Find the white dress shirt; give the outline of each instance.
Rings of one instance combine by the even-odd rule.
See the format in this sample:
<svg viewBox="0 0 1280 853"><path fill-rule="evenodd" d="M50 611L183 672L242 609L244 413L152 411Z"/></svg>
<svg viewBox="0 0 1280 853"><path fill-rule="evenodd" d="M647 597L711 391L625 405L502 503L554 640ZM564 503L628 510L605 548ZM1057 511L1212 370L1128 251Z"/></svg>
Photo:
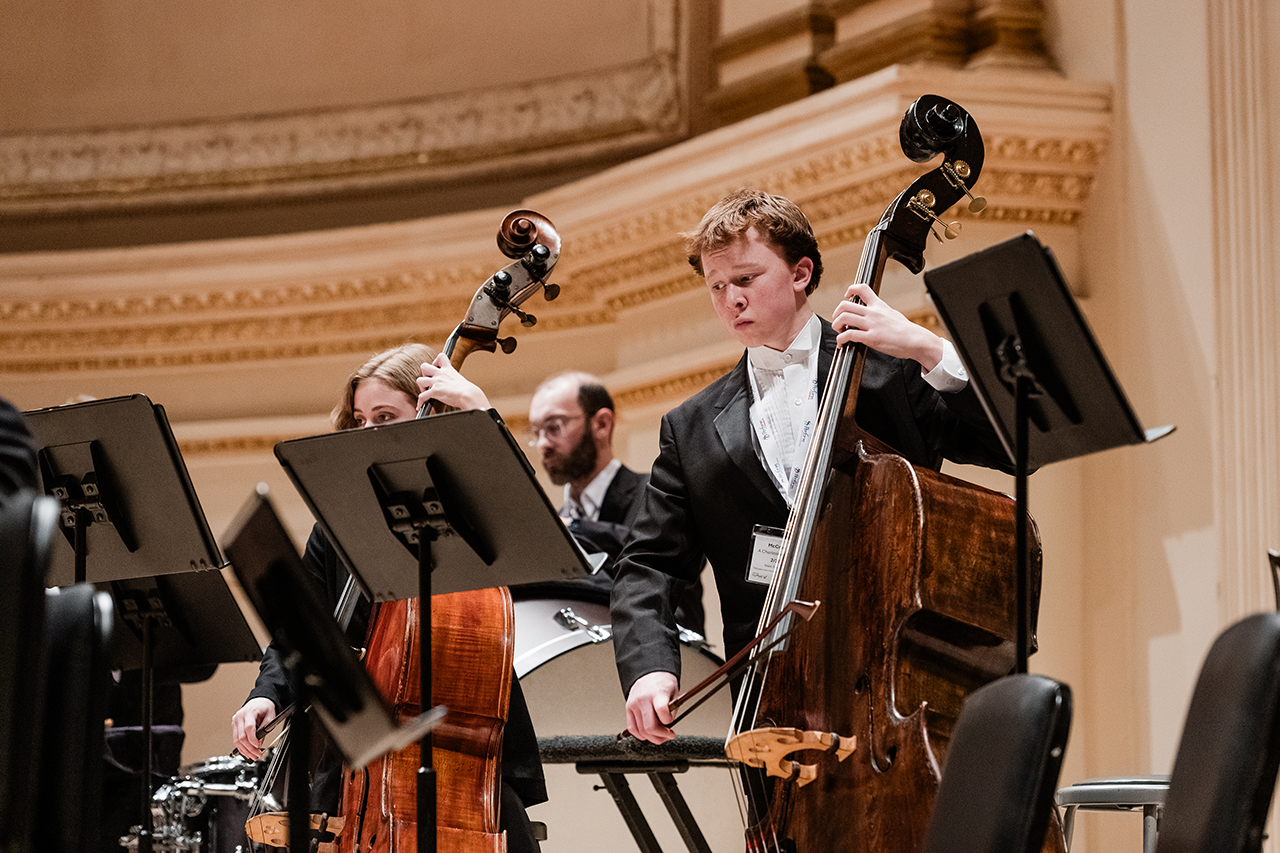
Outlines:
<svg viewBox="0 0 1280 853"><path fill-rule="evenodd" d="M763 346L748 348L749 378L753 401L751 411L753 447L774 484L790 506L816 422L818 401L817 363L821 345L822 327L817 315L813 315L787 348L782 352ZM921 375L929 384L940 392L955 392L964 388L969 378L952 344L943 338L943 358L933 370Z"/></svg>
<svg viewBox="0 0 1280 853"><path fill-rule="evenodd" d="M565 484L563 501L560 515L570 519L581 519L598 521L603 500L616 474L621 466L621 461L615 458L609 462L583 490L577 501L572 498L570 484Z"/></svg>

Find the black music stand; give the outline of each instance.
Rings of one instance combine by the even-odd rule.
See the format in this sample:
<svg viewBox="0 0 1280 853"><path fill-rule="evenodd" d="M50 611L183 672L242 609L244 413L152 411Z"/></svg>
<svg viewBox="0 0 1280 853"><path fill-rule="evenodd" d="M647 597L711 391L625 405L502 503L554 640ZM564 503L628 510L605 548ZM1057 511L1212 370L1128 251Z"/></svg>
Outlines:
<svg viewBox="0 0 1280 853"><path fill-rule="evenodd" d="M219 569L223 560L206 521L163 410L141 394L25 412L25 418L38 451L40 488L59 501L61 537L55 536L46 584L57 587L87 581L114 597L115 618L108 655L113 669L142 671L142 732L146 749L139 851L147 853L151 850L152 716L153 674L157 667L205 667L226 662L259 660L262 652Z"/></svg>
<svg viewBox="0 0 1280 853"><path fill-rule="evenodd" d="M537 482L528 460L495 411L470 410L378 427L316 436L277 444L275 453L335 549L372 599L390 600L527 583L583 577L592 573L588 561ZM429 736L422 740L418 795L418 851L436 851L436 784ZM421 689L425 705L431 694L431 637L430 606L421 606Z"/></svg>
<svg viewBox="0 0 1280 853"><path fill-rule="evenodd" d="M235 574L290 666L295 708L304 709L310 704L352 769L359 769L377 757L421 739L444 718L444 708L434 708L402 726L396 724L391 711L322 600L262 487L247 503L228 531L227 551ZM308 759L305 746L310 740L308 713L293 714L293 751L290 757L289 826L309 826L307 783ZM290 850L309 850L308 833L290 833Z"/></svg>
<svg viewBox="0 0 1280 853"><path fill-rule="evenodd" d="M1174 431L1173 425L1144 431L1097 344L1052 255L1030 231L930 271L923 276L930 295L963 360L980 401L1015 466L1015 546L1017 553L1017 672L1026 673L1029 635L1029 595L1027 477L1032 468L1127 444L1150 443Z"/></svg>

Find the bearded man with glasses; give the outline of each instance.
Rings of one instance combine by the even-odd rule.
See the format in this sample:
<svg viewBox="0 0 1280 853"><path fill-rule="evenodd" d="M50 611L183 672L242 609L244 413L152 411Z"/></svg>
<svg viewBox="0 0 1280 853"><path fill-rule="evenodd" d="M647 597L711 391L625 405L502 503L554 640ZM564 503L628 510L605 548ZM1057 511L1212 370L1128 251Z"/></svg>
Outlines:
<svg viewBox="0 0 1280 853"><path fill-rule="evenodd" d="M559 514L588 553L603 553L608 556L599 573L582 582L606 594L611 590L615 559L627 542L642 502L649 475L632 471L614 457L612 440L616 419L614 401L599 378L583 372L562 372L543 381L536 389L530 404L530 446L537 449L540 463L554 484L565 487ZM679 594L676 615L677 624L703 634L705 620L700 579Z"/></svg>

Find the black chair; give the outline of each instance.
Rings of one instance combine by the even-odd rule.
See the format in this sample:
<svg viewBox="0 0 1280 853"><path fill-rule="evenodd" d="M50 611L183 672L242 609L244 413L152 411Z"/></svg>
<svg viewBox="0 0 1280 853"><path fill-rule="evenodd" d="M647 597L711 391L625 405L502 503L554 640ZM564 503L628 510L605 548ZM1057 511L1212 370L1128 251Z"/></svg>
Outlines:
<svg viewBox="0 0 1280 853"><path fill-rule="evenodd" d="M44 584L52 540L59 516L59 502L27 490L10 497L0 515L0 852L22 853L33 848L43 713L45 667L44 620L45 595Z"/></svg>
<svg viewBox="0 0 1280 853"><path fill-rule="evenodd" d="M1224 631L1212 646L1198 677L1176 756L1156 846L1157 853L1256 853L1260 850L1266 819L1280 765L1280 614L1264 613L1245 618Z"/></svg>
<svg viewBox="0 0 1280 853"><path fill-rule="evenodd" d="M1070 687L1047 677L1034 675L1009 675L977 690L966 699L947 750L942 778L926 838L925 853L1039 853L1048 827L1054 792L1069 731L1072 705Z"/></svg>
<svg viewBox="0 0 1280 853"><path fill-rule="evenodd" d="M111 678L107 654L113 622L113 606L110 594L96 591L91 584L80 584L50 595L46 603L45 626L47 661L43 746L41 756L36 838L40 853L78 853L99 848L104 754L104 721Z"/></svg>

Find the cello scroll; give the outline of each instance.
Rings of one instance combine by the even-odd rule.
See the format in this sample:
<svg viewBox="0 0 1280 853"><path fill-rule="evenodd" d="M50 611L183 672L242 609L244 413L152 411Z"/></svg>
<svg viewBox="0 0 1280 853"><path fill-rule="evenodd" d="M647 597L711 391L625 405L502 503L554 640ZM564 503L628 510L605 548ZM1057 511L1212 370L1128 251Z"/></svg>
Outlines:
<svg viewBox="0 0 1280 853"><path fill-rule="evenodd" d="M521 209L509 213L500 225L496 238L499 250L514 261L495 273L479 287L472 298L465 316L448 337L442 351L455 370L460 370L465 359L474 351L494 352L499 346L508 355L517 347L515 337L499 338L498 333L502 320L514 313L526 328L537 324L537 317L519 307L540 290L548 302L559 296L560 286L546 281L560 257L561 238L550 220L537 212ZM418 411L419 419L446 410L444 405L432 399Z"/></svg>

